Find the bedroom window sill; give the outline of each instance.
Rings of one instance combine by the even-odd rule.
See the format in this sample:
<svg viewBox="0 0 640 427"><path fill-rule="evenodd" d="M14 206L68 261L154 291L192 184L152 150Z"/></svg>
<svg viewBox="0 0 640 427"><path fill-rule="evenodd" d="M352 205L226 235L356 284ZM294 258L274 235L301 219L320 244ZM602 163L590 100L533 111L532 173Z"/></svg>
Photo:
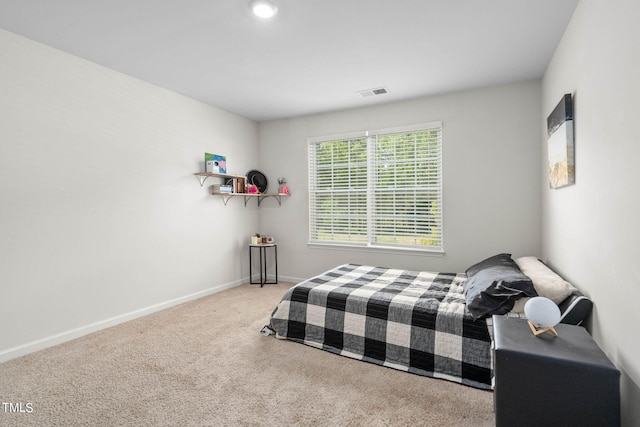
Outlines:
<svg viewBox="0 0 640 427"><path fill-rule="evenodd" d="M419 256L440 257L444 257L445 253L444 250L424 249L405 247L377 246L354 245L344 244L330 243L308 242L308 247L314 249L325 249L351 251L372 252L379 253L402 254Z"/></svg>

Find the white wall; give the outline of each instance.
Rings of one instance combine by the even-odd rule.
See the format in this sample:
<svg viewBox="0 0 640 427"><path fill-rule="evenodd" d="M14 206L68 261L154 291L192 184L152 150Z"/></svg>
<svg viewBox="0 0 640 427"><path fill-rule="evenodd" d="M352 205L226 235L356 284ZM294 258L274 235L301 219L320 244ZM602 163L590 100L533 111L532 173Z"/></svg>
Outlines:
<svg viewBox="0 0 640 427"><path fill-rule="evenodd" d="M539 120L540 114L540 81L535 81L349 110L260 123L259 128L261 166L275 189L277 176L285 176L288 180L292 195L278 207L276 203L263 203L260 214L260 231L274 235L278 242L280 272L290 278L305 278L346 262L435 271L463 271L474 262L503 251L517 255L540 254ZM444 257L416 254L312 248L307 245L308 233L307 147L306 138L361 130L385 128L434 121L443 121L444 246L446 253Z"/></svg>
<svg viewBox="0 0 640 427"><path fill-rule="evenodd" d="M623 425L640 426L640 341L638 305L640 301L640 222L637 218L640 211L639 182L640 135L638 124L640 113L640 84L638 78L640 67L640 28L637 24L640 6L636 0L621 0L613 3L603 0L581 1L543 79L543 119L548 116L563 94L573 93L575 114L576 185L556 190L548 189L546 174L546 134L543 138L542 177L543 223L543 255L554 267L591 297L595 305L592 320L592 332L597 342L622 372L621 384Z"/></svg>
<svg viewBox="0 0 640 427"><path fill-rule="evenodd" d="M0 361L199 295L239 283L248 276L246 245L249 233L258 226L257 208L230 201L227 207L201 187L193 173L202 170L204 151L226 154L231 171L243 172L257 165L257 124L253 122L39 44L0 29L0 326Z"/></svg>

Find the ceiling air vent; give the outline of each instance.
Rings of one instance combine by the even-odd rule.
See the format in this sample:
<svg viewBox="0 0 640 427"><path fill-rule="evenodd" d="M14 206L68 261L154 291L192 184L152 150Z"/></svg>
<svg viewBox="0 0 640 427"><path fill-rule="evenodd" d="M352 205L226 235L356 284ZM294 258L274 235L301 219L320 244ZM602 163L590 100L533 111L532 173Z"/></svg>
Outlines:
<svg viewBox="0 0 640 427"><path fill-rule="evenodd" d="M377 88L360 91L356 92L359 94L363 97L367 97L376 95L380 95L388 93L388 92L387 88L383 87L379 87L381 88Z"/></svg>

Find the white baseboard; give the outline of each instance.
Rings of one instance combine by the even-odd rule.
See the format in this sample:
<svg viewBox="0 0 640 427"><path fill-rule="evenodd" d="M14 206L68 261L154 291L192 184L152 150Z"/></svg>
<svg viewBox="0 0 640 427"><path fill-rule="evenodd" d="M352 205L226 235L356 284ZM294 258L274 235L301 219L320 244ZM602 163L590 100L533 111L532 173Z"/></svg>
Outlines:
<svg viewBox="0 0 640 427"><path fill-rule="evenodd" d="M309 278L299 278L287 276L278 276L278 283L283 282L287 282L291 283L296 284L308 279ZM252 281L254 285L259 284L260 280L260 276L259 275L255 275L251 277L251 281ZM270 281L274 280L274 278L271 274L268 276L268 280Z"/></svg>
<svg viewBox="0 0 640 427"><path fill-rule="evenodd" d="M289 282L295 284L297 284L303 281L308 279L308 277L306 278L301 278L286 276L281 276L277 279L279 279L279 282Z"/></svg>
<svg viewBox="0 0 640 427"><path fill-rule="evenodd" d="M6 350L0 351L0 363L66 342L100 330L104 329L172 307L228 289L235 287L248 282L248 279L242 279L234 282L218 285L208 289L151 306L120 315L84 326L34 341L12 348Z"/></svg>

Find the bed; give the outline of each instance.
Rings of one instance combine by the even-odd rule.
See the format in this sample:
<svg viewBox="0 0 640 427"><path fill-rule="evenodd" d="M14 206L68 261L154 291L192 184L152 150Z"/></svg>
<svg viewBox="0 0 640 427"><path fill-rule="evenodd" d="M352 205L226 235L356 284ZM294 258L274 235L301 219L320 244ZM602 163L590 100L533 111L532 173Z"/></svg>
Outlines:
<svg viewBox="0 0 640 427"><path fill-rule="evenodd" d="M343 264L298 284L287 291L273 312L270 321L262 332L352 358L420 375L448 380L480 389L490 390L492 381L491 316L497 314L520 316L516 302L539 294L530 277L526 276L508 254L500 254L472 266L464 273L449 273L402 270L354 264ZM504 271L504 262L509 264L508 272ZM570 294L578 291L572 286ZM567 294L561 300L569 299ZM496 273L501 279L496 281Z"/></svg>

